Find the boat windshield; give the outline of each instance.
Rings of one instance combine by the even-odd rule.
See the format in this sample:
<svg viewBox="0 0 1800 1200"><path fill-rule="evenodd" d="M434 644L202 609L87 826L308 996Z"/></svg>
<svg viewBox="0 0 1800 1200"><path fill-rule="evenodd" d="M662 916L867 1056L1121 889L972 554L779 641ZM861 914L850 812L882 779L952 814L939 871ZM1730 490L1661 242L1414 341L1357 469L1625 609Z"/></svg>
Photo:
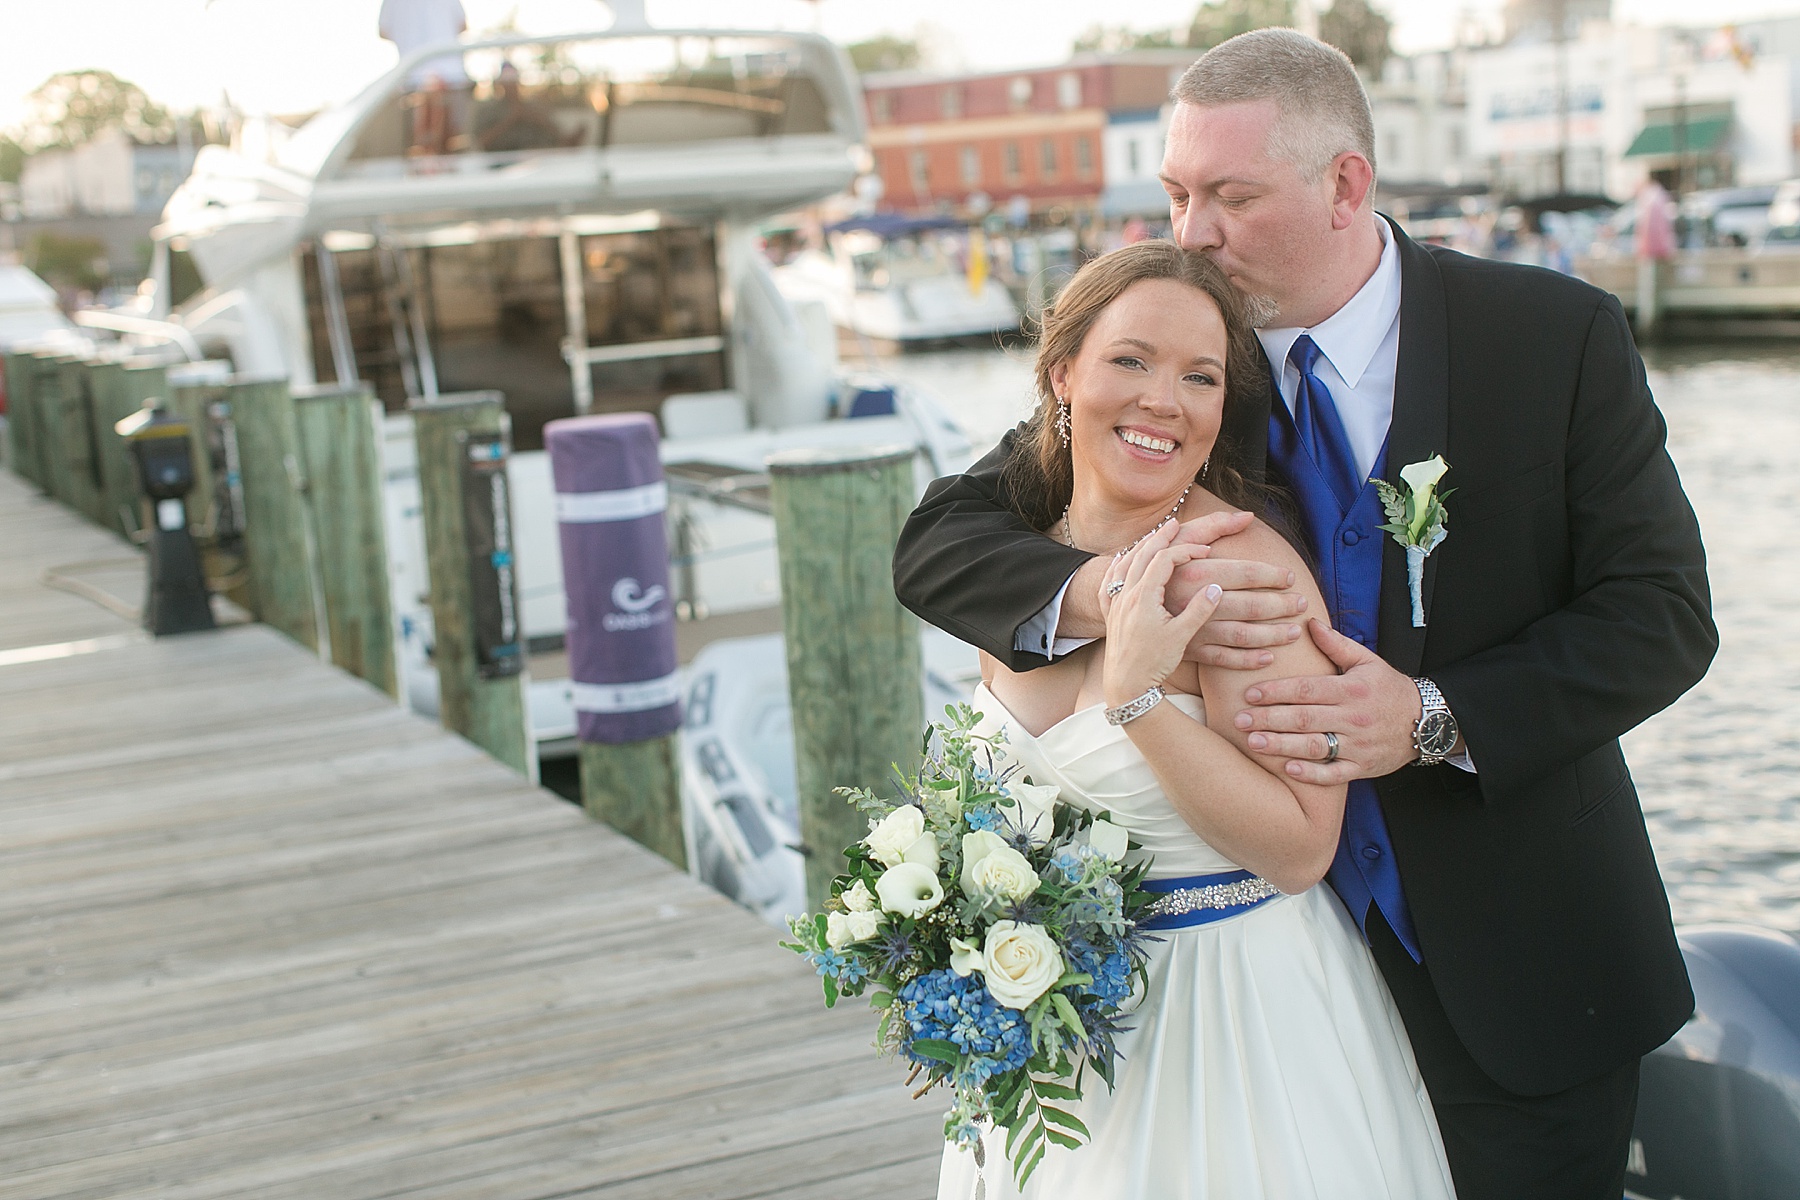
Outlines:
<svg viewBox="0 0 1800 1200"><path fill-rule="evenodd" d="M359 129L339 176L349 178L501 167L523 158L583 150L823 134L857 136L857 116L842 95L842 67L819 46L790 36L663 34L549 39L484 46L429 59L400 76Z"/></svg>

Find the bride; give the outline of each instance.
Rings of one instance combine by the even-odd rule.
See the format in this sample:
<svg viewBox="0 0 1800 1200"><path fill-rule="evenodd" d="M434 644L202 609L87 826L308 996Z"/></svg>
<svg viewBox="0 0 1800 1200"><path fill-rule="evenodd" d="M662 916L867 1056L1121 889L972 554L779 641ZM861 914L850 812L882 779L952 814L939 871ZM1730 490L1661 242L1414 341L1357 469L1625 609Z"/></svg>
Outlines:
<svg viewBox="0 0 1800 1200"><path fill-rule="evenodd" d="M1265 386L1245 301L1205 257L1164 242L1142 242L1094 260L1069 283L1045 318L1036 369L1042 401L1005 469L1015 505L1044 534L1093 553L1118 553L1102 591L1106 638L1025 675L984 654L975 705L988 731L1004 726L1010 751L1034 783L1055 783L1063 801L1112 814L1153 861L1151 889L1164 892L1141 997L1128 1017L1114 1091L1092 1080L1078 1111L1093 1140L1078 1151L1052 1147L1028 1183L1026 1195L1086 1200L1425 1199L1454 1196L1432 1110L1399 1018L1365 943L1334 894L1320 885L1337 843L1346 789L1308 785L1258 763L1229 719L1258 680L1330 673L1331 665L1307 638L1280 649L1262 672L1201 668L1181 656L1220 595L1210 586L1177 614L1165 610L1163 589L1176 568L1207 551L1179 542L1177 521L1215 513L1272 512L1269 497L1242 475L1220 433L1225 411ZM988 1137L983 1172L971 1154L948 1148L940 1175L939 1200L1016 1195L999 1139ZM1300 555L1271 526L1255 520L1213 547L1219 555L1291 567L1314 612L1325 610Z"/></svg>

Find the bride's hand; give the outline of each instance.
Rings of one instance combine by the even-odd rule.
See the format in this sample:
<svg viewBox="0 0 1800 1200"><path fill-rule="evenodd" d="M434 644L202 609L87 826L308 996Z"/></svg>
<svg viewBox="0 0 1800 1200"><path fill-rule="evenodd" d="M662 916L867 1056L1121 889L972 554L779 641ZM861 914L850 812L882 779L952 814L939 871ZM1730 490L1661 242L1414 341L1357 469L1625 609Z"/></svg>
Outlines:
<svg viewBox="0 0 1800 1200"><path fill-rule="evenodd" d="M1205 555L1205 547L1172 544L1179 528L1170 521L1113 563L1101 588L1100 604L1107 624L1104 663L1106 704L1118 706L1163 683L1184 657L1188 644L1219 604L1223 590L1215 583L1198 591L1180 612L1172 615L1165 606L1167 584L1177 567Z"/></svg>

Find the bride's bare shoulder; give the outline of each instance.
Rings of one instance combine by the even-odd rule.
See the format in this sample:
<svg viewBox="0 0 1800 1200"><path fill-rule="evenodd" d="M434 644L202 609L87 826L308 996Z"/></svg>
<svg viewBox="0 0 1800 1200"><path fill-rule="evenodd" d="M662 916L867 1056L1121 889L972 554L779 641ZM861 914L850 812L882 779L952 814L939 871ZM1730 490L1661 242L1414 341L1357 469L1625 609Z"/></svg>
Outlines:
<svg viewBox="0 0 1800 1200"><path fill-rule="evenodd" d="M1281 533L1262 520L1257 518L1242 532L1222 537L1213 543L1211 558L1262 562L1292 570L1295 577L1295 589L1315 599L1320 596L1310 568L1301 554Z"/></svg>

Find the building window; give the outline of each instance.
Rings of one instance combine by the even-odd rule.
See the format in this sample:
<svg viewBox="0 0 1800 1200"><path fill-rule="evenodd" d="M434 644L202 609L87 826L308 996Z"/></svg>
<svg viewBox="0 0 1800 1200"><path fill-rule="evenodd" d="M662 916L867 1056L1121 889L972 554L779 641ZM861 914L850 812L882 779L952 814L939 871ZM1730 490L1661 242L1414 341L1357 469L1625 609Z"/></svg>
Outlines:
<svg viewBox="0 0 1800 1200"><path fill-rule="evenodd" d="M945 119L956 119L961 117L963 112L963 88L959 85L951 85L943 88L940 94L940 114Z"/></svg>
<svg viewBox="0 0 1800 1200"><path fill-rule="evenodd" d="M1026 107L1032 99L1033 85L1031 77L1020 76L1012 79L1009 84L1009 98L1013 107L1018 108Z"/></svg>
<svg viewBox="0 0 1800 1200"><path fill-rule="evenodd" d="M1127 172L1130 177L1137 177L1141 171L1140 148L1139 143L1136 138L1127 139L1126 146Z"/></svg>
<svg viewBox="0 0 1800 1200"><path fill-rule="evenodd" d="M1078 178L1085 179L1091 178L1093 171L1093 159L1091 142L1088 136L1078 136L1074 142L1075 156L1075 169Z"/></svg>
<svg viewBox="0 0 1800 1200"><path fill-rule="evenodd" d="M1009 141L1003 145L1003 163L1004 177L1008 183L1018 183L1022 177L1021 151L1018 143Z"/></svg>
<svg viewBox="0 0 1800 1200"><path fill-rule="evenodd" d="M914 196L926 196L930 195L928 171L928 153L922 149L909 152L908 161L909 178Z"/></svg>
<svg viewBox="0 0 1800 1200"><path fill-rule="evenodd" d="M981 181L980 155L976 146L963 146L960 152L961 178L965 186L978 187Z"/></svg>
<svg viewBox="0 0 1800 1200"><path fill-rule="evenodd" d="M1050 138L1044 138L1040 144L1040 156L1041 174L1046 181L1056 179L1058 168L1056 142Z"/></svg>
<svg viewBox="0 0 1800 1200"><path fill-rule="evenodd" d="M1082 82L1079 74L1071 72L1060 75L1057 82L1058 101L1061 108L1070 109L1079 107L1082 99Z"/></svg>
<svg viewBox="0 0 1800 1200"><path fill-rule="evenodd" d="M870 95L869 100L871 120L874 123L886 123L892 120L892 93L884 92L880 92Z"/></svg>

